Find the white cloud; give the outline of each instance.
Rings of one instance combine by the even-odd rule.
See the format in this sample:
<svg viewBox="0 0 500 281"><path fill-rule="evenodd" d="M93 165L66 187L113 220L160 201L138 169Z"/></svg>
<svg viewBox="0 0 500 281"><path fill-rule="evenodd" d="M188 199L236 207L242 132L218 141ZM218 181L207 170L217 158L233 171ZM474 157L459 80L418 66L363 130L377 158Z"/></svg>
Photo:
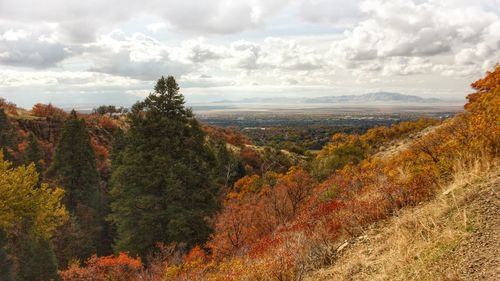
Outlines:
<svg viewBox="0 0 500 281"><path fill-rule="evenodd" d="M345 30L344 39L333 42L330 52L331 63L345 67L371 71L377 71L386 76L419 74L446 69L442 74L447 76L454 72L458 75L469 75L476 74L486 67L491 67L492 63L484 64L486 60L498 61L500 57L498 52L500 44L499 15L482 8L480 4L463 1L439 1L435 0L421 1L406 1L394 0L386 1L375 0L362 2L360 8L366 18L351 29ZM460 66L453 66L454 63L461 65L468 65L467 70ZM455 57L454 62L446 57ZM450 65L445 67L444 60ZM431 67L435 64L441 67ZM453 67L458 70L452 72Z"/></svg>
<svg viewBox="0 0 500 281"><path fill-rule="evenodd" d="M150 30L157 31L168 25L178 30L189 31L196 33L206 33L215 34L234 33L264 25L267 19L282 9L289 0L217 0L209 1L187 0L180 1L174 0L110 0L106 1L98 0L77 1L55 0L47 0L41 5L30 0L5 0L0 3L0 18L7 20L27 23L32 22L55 22L59 24L60 32L66 36L74 42L89 42L95 39L96 31L105 27L113 27L128 20L132 17L140 15L148 15L162 19L163 23L156 23L149 26Z"/></svg>
<svg viewBox="0 0 500 281"><path fill-rule="evenodd" d="M450 52L452 48L469 40L476 40L473 36L480 33L499 18L485 11L477 10L468 10L461 7L451 6L444 2L432 1L425 1L418 4L411 1L380 1L376 0L363 2L361 8L368 18L352 29L345 32L345 39L334 44L334 51L338 54L343 54L344 58L356 60L371 59L378 57L403 56L432 56ZM467 15L474 12L474 16Z"/></svg>
<svg viewBox="0 0 500 281"><path fill-rule="evenodd" d="M303 0L299 1L296 1L296 10L299 17L311 22L321 23L324 22L342 26L343 25L349 25L357 21L362 16L359 5L361 1L357 0L351 0L347 1L339 0Z"/></svg>
<svg viewBox="0 0 500 281"><path fill-rule="evenodd" d="M156 22L158 23L153 23L146 26L146 27L148 30L153 32L156 33L167 28L167 25L163 22Z"/></svg>
<svg viewBox="0 0 500 281"><path fill-rule="evenodd" d="M66 46L58 43L49 43L51 42L37 40L35 37L30 36L23 38L19 37L18 40L8 40L0 41L0 64L15 66L20 66L36 68L43 68L52 67L67 58L70 54Z"/></svg>
<svg viewBox="0 0 500 281"><path fill-rule="evenodd" d="M221 77L214 77L204 74L192 73L190 74L184 75L180 77L179 82L183 87L190 88L206 88L213 87L232 86L237 83L233 79Z"/></svg>
<svg viewBox="0 0 500 281"><path fill-rule="evenodd" d="M258 68L257 63L260 54L261 48L259 45L253 42L243 40L239 40L232 43L230 49L230 53L232 57L231 62L230 60L230 65L235 67L249 70Z"/></svg>
<svg viewBox="0 0 500 281"><path fill-rule="evenodd" d="M0 36L0 40L11 41L16 41L27 38L30 34L29 32L22 30L14 30L10 29L1 35Z"/></svg>
<svg viewBox="0 0 500 281"><path fill-rule="evenodd" d="M314 49L304 46L292 39L285 39L273 37L263 39L265 40L261 43L241 40L231 43L229 65L234 67L248 70L263 69L278 69L294 71L307 70L311 70L321 68L323 64L323 56Z"/></svg>
<svg viewBox="0 0 500 281"><path fill-rule="evenodd" d="M308 70L317 69L322 66L322 56L315 51L314 49L299 45L295 40L286 40L278 38L267 38L262 45L262 55L258 61L259 64L273 68L278 68L292 70Z"/></svg>
<svg viewBox="0 0 500 281"><path fill-rule="evenodd" d="M177 47L172 48L170 58L184 63L201 63L212 60L220 59L226 56L226 48L222 46L217 46L212 44L206 43L203 38L199 38L194 40L188 40L184 41Z"/></svg>
<svg viewBox="0 0 500 281"><path fill-rule="evenodd" d="M30 86L76 86L80 88L85 87L103 87L118 86L127 87L135 85L139 83L139 81L124 77L114 76L107 74L92 72L59 71L46 71L42 72L34 71L24 71L4 70L0 70L0 87L7 88L7 87Z"/></svg>
<svg viewBox="0 0 500 281"><path fill-rule="evenodd" d="M189 66L181 62L176 62L168 58L172 49L159 41L153 38L140 33L135 33L129 36L120 31L113 31L112 33L102 36L94 43L86 45L85 53L84 55L86 59L92 61L94 65L88 70L99 72L106 73L139 79L152 80L163 75L170 74L178 76L184 74L189 70Z"/></svg>
<svg viewBox="0 0 500 281"><path fill-rule="evenodd" d="M464 48L458 51L455 56L455 63L459 65L469 65L482 64L482 70L484 71L493 67L495 63L500 62L500 22L497 21L484 30L478 43L470 47Z"/></svg>
<svg viewBox="0 0 500 281"><path fill-rule="evenodd" d="M95 0L81 1L47 0L41 5L34 6L33 0L0 0L0 62L2 73L0 95L9 95L5 89L30 92L32 87L63 92L82 88L86 90L100 92L99 88L113 89L114 93L143 93L151 88L152 81L163 75L175 75L185 88L208 89L213 93L221 88L252 94L267 88L274 88L268 94L280 92L276 89L295 89L294 93L310 94L311 88L321 88L322 94L327 94L332 87L343 87L343 92L350 87L377 87L391 89L407 89L416 93L424 85L428 84L449 92L453 89L466 90L471 81L500 61L500 3L496 0L367 0L363 1L315 0L217 0L211 1L189 0L111 0L107 1Z"/></svg>
<svg viewBox="0 0 500 281"><path fill-rule="evenodd" d="M437 64L433 66L433 71L437 72L442 75L444 76L451 77L468 77L475 74L477 75L478 70L476 68L468 66L456 65Z"/></svg>
<svg viewBox="0 0 500 281"><path fill-rule="evenodd" d="M387 60L383 65L382 70L382 75L386 76L405 75L409 75L429 73L433 66L429 59L417 57L392 57Z"/></svg>
<svg viewBox="0 0 500 281"><path fill-rule="evenodd" d="M167 21L180 30L184 30L196 32L213 33L218 34L233 33L257 27L263 25L268 18L283 8L289 0L275 0L271 1L265 0L226 0L204 1L191 0L175 1L164 1L165 8L158 9L158 13Z"/></svg>

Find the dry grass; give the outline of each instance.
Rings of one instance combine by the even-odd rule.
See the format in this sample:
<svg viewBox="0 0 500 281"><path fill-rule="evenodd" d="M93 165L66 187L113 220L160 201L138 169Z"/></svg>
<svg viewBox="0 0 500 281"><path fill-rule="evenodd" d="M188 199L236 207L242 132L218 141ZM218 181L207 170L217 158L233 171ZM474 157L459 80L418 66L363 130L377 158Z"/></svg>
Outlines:
<svg viewBox="0 0 500 281"><path fill-rule="evenodd" d="M469 161L465 159L456 162L453 180L445 186L434 200L416 207L401 210L396 216L384 222L374 225L362 236L350 241L347 251L340 255L331 267L320 270L309 276L306 280L458 280L458 274L453 267L447 267L442 264L469 234L476 227L471 224L467 208L467 202L486 185L498 184L500 170L496 164L485 159Z"/></svg>

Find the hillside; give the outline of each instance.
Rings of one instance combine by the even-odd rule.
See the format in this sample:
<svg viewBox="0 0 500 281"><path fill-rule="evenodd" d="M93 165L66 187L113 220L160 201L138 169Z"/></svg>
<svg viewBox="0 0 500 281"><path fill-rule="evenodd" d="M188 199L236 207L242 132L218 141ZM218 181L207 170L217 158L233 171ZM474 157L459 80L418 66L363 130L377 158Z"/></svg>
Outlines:
<svg viewBox="0 0 500 281"><path fill-rule="evenodd" d="M390 128L375 128L362 135L333 134L330 141L306 167L294 167L285 174L267 174L241 178L228 195L223 209L216 219L214 233L204 248L193 249L181 263L167 258L165 273L168 280L333 280L339 278L346 280L466 280L475 279L481 274L495 281L496 262L492 256L499 241L489 221L498 205L495 190L498 185L498 147L500 134L498 105L500 67L483 78L471 85L476 91L468 96L465 112L438 124L426 121L401 123Z"/></svg>
<svg viewBox="0 0 500 281"><path fill-rule="evenodd" d="M14 129L17 133L16 141L19 142L15 151L21 149L15 153L20 157L27 142L27 137L31 132L35 135L42 148L43 159L46 167L50 166L52 155L69 112L51 105L39 104L35 105L32 110L26 110L4 100L0 99L0 109L4 109ZM248 137L237 131L231 129L202 124L202 129L206 136L207 143L211 145L219 143L225 143L229 150L241 157L245 169L252 173L261 173L265 166L274 166L278 169L288 169L292 164L297 162L300 157L285 150L279 151L270 147L260 146L254 146ZM91 142L97 155L98 166L101 170L101 175L109 177L110 161L109 156L117 131L127 131L126 114L90 113L84 113L78 112L78 114L85 122L91 138ZM276 154L272 157L270 153Z"/></svg>
<svg viewBox="0 0 500 281"><path fill-rule="evenodd" d="M496 167L487 173L491 164L478 162L474 168L455 175L454 180L440 189L437 198L413 208L405 208L397 212L394 217L370 226L357 237L347 240L337 248L332 265L309 274L304 280L309 281L344 280L500 280L500 270L497 250L500 248L500 171L497 164L492 164Z"/></svg>
<svg viewBox="0 0 500 281"><path fill-rule="evenodd" d="M469 280L479 276L496 277L494 253L498 242L496 222L500 130L499 126L500 66L472 85L475 92L469 95L465 111L445 120L428 119L400 122L389 127L375 127L361 133L335 132L317 154L304 157L279 149L255 146L245 136L231 130L201 125L186 107L174 77L159 78L154 92L125 115L106 112L89 114L67 113L50 105L37 104L29 111L16 109L15 105L2 101L0 113L0 184L2 200L7 201L7 215L0 216L0 262L6 269L2 276L12 275L21 280L51 280L58 276L65 281L102 280L211 280L215 281L240 280L377 280Z"/></svg>

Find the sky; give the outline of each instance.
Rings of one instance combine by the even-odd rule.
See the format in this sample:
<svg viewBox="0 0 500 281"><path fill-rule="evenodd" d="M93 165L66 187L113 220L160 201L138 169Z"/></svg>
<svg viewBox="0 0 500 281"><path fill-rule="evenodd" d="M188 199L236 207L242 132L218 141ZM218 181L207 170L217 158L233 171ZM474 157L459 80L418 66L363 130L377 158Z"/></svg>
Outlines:
<svg viewBox="0 0 500 281"><path fill-rule="evenodd" d="M147 95L161 76L172 75L176 78L189 104L200 104L223 100L235 100L252 97L311 97L388 91L443 99L462 99L471 91L469 85L500 61L500 0L370 0L364 1L312 0L95 0L0 0L0 96L23 107L29 107L38 102L67 106L108 104L129 105Z"/></svg>

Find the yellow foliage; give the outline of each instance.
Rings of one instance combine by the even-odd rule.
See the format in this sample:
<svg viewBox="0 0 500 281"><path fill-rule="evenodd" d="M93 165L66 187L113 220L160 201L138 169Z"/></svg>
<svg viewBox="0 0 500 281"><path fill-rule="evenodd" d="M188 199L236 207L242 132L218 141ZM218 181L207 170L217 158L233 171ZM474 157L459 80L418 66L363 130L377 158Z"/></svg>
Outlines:
<svg viewBox="0 0 500 281"><path fill-rule="evenodd" d="M21 229L21 222L28 219L32 224L32 230L35 235L45 238L50 238L56 228L64 222L68 217L67 212L62 204L62 200L64 191L59 188L52 189L46 184L42 184L38 187L38 174L33 164L26 166L21 166L13 169L10 162L4 160L2 153L0 151L0 229L5 230L9 234L15 234Z"/></svg>
<svg viewBox="0 0 500 281"><path fill-rule="evenodd" d="M469 103L464 106L468 111L469 124L474 137L473 141L477 148L487 147L491 147L491 151L487 151L496 157L498 155L500 148L499 146L500 142L500 65L497 65L494 71L487 73L486 77L475 82L471 85L478 92L468 95Z"/></svg>

